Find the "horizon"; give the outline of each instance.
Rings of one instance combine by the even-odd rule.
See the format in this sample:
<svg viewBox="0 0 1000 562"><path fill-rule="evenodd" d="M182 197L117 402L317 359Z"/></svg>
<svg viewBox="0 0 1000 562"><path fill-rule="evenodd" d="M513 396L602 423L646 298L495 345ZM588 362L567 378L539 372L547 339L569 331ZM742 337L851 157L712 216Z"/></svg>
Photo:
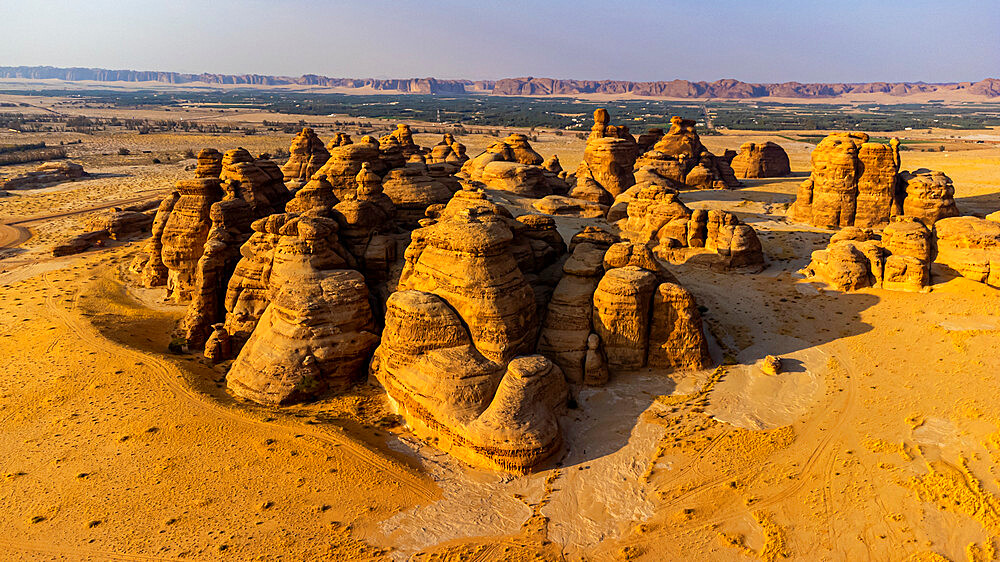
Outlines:
<svg viewBox="0 0 1000 562"><path fill-rule="evenodd" d="M337 79L409 80L429 79L474 82L484 81L491 82L508 79L545 79L605 82L618 81L638 83L645 82L654 82L685 81L693 83L712 83L727 80L734 80L750 84L835 84L903 83L908 84L941 85L964 83L975 83L983 80L1000 79L1000 71L996 75L956 81L935 82L920 80L903 80L899 81L877 80L865 82L806 82L798 80L788 80L780 82L748 82L729 77L711 79L696 79L680 77L648 81L625 79L596 79L560 78L551 76L531 75L505 76L493 78L443 78L436 76L383 76L377 75L359 76L334 76L311 72L300 74L276 74L246 73L235 74L209 71L201 72L185 72L161 68L157 69L147 68L112 68L96 66L58 66L49 64L27 65L9 64L0 66L0 68L49 68L63 70L98 70L114 72L159 72L199 76L206 75L263 76L286 78L298 78L306 76L316 76Z"/></svg>
<svg viewBox="0 0 1000 562"><path fill-rule="evenodd" d="M1000 64L1000 4L889 1L876 5L850 0L833 5L803 5L783 1L766 7L728 0L708 6L632 1L619 11L592 0L551 2L540 6L517 0L500 5L470 5L447 0L430 7L413 2L343 2L331 5L311 0L295 0L276 7L262 1L214 3L211 12L195 1L147 3L100 0L81 5L63 0L41 4L17 3L0 8L0 17L17 24L0 36L0 48L22 65L164 71L191 74L241 74L367 78L433 77L439 79L493 80L526 76L576 80L618 80L634 82L736 80L749 83L973 82L996 75ZM301 32L303 21L312 22L315 28Z"/></svg>

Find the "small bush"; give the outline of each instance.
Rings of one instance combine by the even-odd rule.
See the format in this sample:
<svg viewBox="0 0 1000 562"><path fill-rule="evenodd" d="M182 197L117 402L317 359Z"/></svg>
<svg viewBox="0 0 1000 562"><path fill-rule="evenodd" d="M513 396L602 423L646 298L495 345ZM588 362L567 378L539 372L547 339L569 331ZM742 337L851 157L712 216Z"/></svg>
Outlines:
<svg viewBox="0 0 1000 562"><path fill-rule="evenodd" d="M193 150L191 149L187 149L184 154L184 158L189 159L195 158L196 156Z"/></svg>
<svg viewBox="0 0 1000 562"><path fill-rule="evenodd" d="M161 162L161 160L157 158L153 158L152 161L153 164L160 164Z"/></svg>
<svg viewBox="0 0 1000 562"><path fill-rule="evenodd" d="M118 155L123 156L131 155L130 154L130 150L126 148L123 147L118 149Z"/></svg>

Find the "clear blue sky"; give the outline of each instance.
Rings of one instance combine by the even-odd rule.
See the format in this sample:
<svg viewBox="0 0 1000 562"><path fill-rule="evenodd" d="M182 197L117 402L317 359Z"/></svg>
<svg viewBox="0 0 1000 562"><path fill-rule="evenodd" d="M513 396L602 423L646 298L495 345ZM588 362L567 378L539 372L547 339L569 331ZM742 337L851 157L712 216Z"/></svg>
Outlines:
<svg viewBox="0 0 1000 562"><path fill-rule="evenodd" d="M1000 77L1000 2L993 0L836 0L711 1L473 0L258 1L0 0L0 65L79 66L145 70L292 75L311 73L339 77L388 77L491 78L525 76L590 79L656 80L733 78L750 82L974 81L986 77Z"/></svg>

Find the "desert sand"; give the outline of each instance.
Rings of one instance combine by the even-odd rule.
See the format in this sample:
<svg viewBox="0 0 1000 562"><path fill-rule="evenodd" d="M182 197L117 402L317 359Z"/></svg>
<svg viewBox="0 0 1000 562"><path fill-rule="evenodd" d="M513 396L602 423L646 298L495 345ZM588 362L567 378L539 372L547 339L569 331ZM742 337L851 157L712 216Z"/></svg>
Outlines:
<svg viewBox="0 0 1000 562"><path fill-rule="evenodd" d="M164 301L162 290L135 289L126 282L126 268L143 241L115 242L79 255L53 259L46 250L103 208L164 197L195 161L183 157L185 149L245 147L255 153L288 147L292 135L150 135L0 134L2 142L77 140L69 154L94 176L0 199L0 346L5 377L0 381L1 549L9 559L124 560L672 560L996 560L995 538L1000 529L1000 409L995 401L1000 315L998 290L934 268L930 292L906 293L871 288L844 294L800 277L812 251L826 247L831 231L788 222L784 216L809 168L810 143L789 141L789 133L734 132L702 139L716 155L747 142L775 141L789 153L791 177L743 180L744 187L681 192L680 199L691 208L729 210L758 232L768 262L760 274L725 273L687 263L668 268L701 305L715 368L665 375L652 368L614 377L604 388L580 387L568 412L560 418L564 443L562 452L523 476L473 468L415 438L392 412L382 389L367 383L304 405L272 409L237 400L225 391L225 372L196 355L168 353L171 334L186 308ZM960 212L983 215L1000 209L1000 147L958 144L952 131L900 132L900 137L925 135L953 147L943 152L902 151L902 168L942 170L953 179ZM576 169L584 154L584 140L541 132L531 146L545 158L557 153L564 169ZM497 138L470 134L459 139L474 156ZM516 216L530 210L530 201L494 193ZM768 354L782 357L782 373L765 375L759 365ZM567 242L583 221L562 218L558 226ZM433 146L441 136L415 134L417 145Z"/></svg>

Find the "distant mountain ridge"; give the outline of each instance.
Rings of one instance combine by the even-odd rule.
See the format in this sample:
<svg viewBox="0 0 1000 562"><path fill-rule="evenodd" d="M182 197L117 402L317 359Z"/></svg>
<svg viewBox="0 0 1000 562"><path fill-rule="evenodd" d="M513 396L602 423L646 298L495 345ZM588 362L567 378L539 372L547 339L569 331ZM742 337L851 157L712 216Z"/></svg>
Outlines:
<svg viewBox="0 0 1000 562"><path fill-rule="evenodd" d="M901 82L841 83L747 83L732 79L693 82L685 80L642 82L607 80L579 80L525 77L475 81L469 80L440 80L435 78L379 79L334 78L311 74L295 77L252 74L233 75L208 73L194 74L160 71L113 70L95 68L62 68L46 66L0 66L0 79L55 79L67 81L128 82L157 82L171 84L201 83L218 85L330 87L429 94L451 94L482 93L510 96L529 96L603 94L621 94L648 97L741 99L776 97L791 98L832 98L848 94L882 93L897 96L924 93L963 91L969 94L1000 98L1000 79L989 78L974 82L942 83Z"/></svg>

